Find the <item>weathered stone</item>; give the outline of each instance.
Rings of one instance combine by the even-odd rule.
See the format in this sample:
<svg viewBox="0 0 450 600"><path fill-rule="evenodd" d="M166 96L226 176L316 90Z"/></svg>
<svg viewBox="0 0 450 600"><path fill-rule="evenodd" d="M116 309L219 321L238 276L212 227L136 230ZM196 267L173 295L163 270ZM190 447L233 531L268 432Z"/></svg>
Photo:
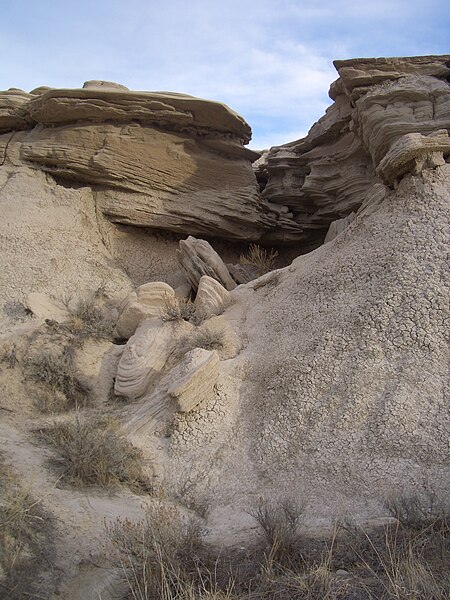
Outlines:
<svg viewBox="0 0 450 600"><path fill-rule="evenodd" d="M202 317L207 318L212 316L221 314L230 301L230 295L220 282L213 278L206 275L200 278L200 280L195 301L196 313Z"/></svg>
<svg viewBox="0 0 450 600"><path fill-rule="evenodd" d="M219 358L217 352L196 348L186 354L180 364L171 371L170 376L172 382L168 390L168 394L175 399L177 410L181 412L189 412L204 401L211 399L219 374Z"/></svg>
<svg viewBox="0 0 450 600"><path fill-rule="evenodd" d="M408 171L415 173L422 168L431 168L443 162L442 152L446 153L447 143L443 138L423 140L423 136L450 129L450 88L448 84L450 55L433 57L358 59L334 62L340 77L330 88L330 96L335 102L311 129L306 138L270 150L257 164L256 173L263 190L262 194L271 206L275 203L287 206L294 219L289 222L297 228L297 238L305 243L320 243L332 222L345 217L358 210L375 184L380 182L392 184ZM280 222L279 228L268 235L289 231L289 224ZM422 161L424 153L428 158Z"/></svg>
<svg viewBox="0 0 450 600"><path fill-rule="evenodd" d="M117 395L133 399L143 396L147 391L150 385L158 379L172 350L172 333L170 325L164 325L161 320L155 318L144 321L127 343L118 365L117 374L114 390Z"/></svg>
<svg viewBox="0 0 450 600"><path fill-rule="evenodd" d="M349 225L355 219L356 215L353 211L352 213L346 217L332 222L329 227L327 234L325 238L324 243L326 243L332 240L345 230Z"/></svg>
<svg viewBox="0 0 450 600"><path fill-rule="evenodd" d="M32 96L22 90L12 88L8 90L0 92L0 132L24 129L30 126L33 121L29 114L27 109L29 101Z"/></svg>
<svg viewBox="0 0 450 600"><path fill-rule="evenodd" d="M380 162L377 168L377 172L387 184L392 184L407 172L418 174L426 167L431 168L445 164L445 156L450 155L450 138L446 130L440 130L425 136L419 133L412 133L404 135L398 140L395 143Z"/></svg>
<svg viewBox="0 0 450 600"><path fill-rule="evenodd" d="M226 266L220 257L207 241L199 239L190 236L185 240L180 240L179 244L180 248L177 253L178 258L181 265L185 271L188 279L194 289L197 290L202 276L206 275L218 281L224 286L226 290L231 290L235 288L236 284L233 280Z"/></svg>
<svg viewBox="0 0 450 600"><path fill-rule="evenodd" d="M146 319L153 317L160 317L164 312L167 301L174 297L174 291L168 284L161 282L151 282L142 285L129 295L122 308L116 327L118 336L127 339L133 335L140 323Z"/></svg>

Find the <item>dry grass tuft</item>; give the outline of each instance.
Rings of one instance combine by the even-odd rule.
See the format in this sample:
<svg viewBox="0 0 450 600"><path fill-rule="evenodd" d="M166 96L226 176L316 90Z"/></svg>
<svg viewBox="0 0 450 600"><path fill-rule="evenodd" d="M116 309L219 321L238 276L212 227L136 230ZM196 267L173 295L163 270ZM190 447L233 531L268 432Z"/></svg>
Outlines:
<svg viewBox="0 0 450 600"><path fill-rule="evenodd" d="M196 589L198 582L198 558L202 546L199 527L193 519L183 519L175 507L156 503L148 508L144 520L134 523L126 519L117 519L108 529L108 534L113 546L113 560L122 570L129 589L128 598L135 600L189 598L200 598L200 595L186 595Z"/></svg>
<svg viewBox="0 0 450 600"><path fill-rule="evenodd" d="M255 244L251 244L247 253L241 254L239 261L242 265L248 265L254 269L255 273L258 277L275 269L275 265L278 252L271 249L270 251Z"/></svg>
<svg viewBox="0 0 450 600"><path fill-rule="evenodd" d="M115 563L122 567L129 589L128 599L139 600L161 599L168 600L226 600L431 600L448 600L450 589L448 566L448 531L437 528L422 521L421 527L389 523L370 532L350 523L335 528L330 538L312 539L298 533L305 504L292 499L277 503L261 502L252 514L261 528L263 545L246 549L242 555L235 548L217 556L203 544L196 523L182 519L175 509L157 505L150 509L144 521L135 524L119 520L109 528L109 536L113 543ZM446 542L439 545L429 541L438 535ZM398 497L396 502L403 506L405 501Z"/></svg>
<svg viewBox="0 0 450 600"><path fill-rule="evenodd" d="M82 382L74 363L74 355L73 346L67 345L60 354L55 354L45 350L27 360L25 366L28 376L34 381L40 384L35 402L40 411L46 413L55 413L85 406L89 403L91 392L90 388Z"/></svg>
<svg viewBox="0 0 450 600"><path fill-rule="evenodd" d="M210 327L205 327L197 331L190 337L188 339L189 346L192 348L202 348L206 350L221 350L225 346L226 340L226 333L224 329L214 329Z"/></svg>
<svg viewBox="0 0 450 600"><path fill-rule="evenodd" d="M166 295L165 300L163 313L161 317L163 321L179 321L184 320L189 321L195 314L195 304L188 298L180 298L173 296Z"/></svg>
<svg viewBox="0 0 450 600"><path fill-rule="evenodd" d="M51 520L41 507L40 501L34 499L30 489L26 489L20 485L10 469L0 463L0 597L14 599L29 597L35 597L31 593L36 575L42 567L43 549L47 547L49 534L51 530Z"/></svg>
<svg viewBox="0 0 450 600"><path fill-rule="evenodd" d="M115 322L106 318L102 310L97 304L95 295L93 298L80 299L71 311L71 321L68 325L70 332L81 337L91 337L99 339L105 339L110 340L114 338Z"/></svg>
<svg viewBox="0 0 450 600"><path fill-rule="evenodd" d="M61 470L63 479L76 486L86 486L97 485L108 487L123 484L138 492L150 491L149 483L143 472L142 465L142 452L117 433L117 425L110 421L84 421L77 418L72 421L54 424L54 426L40 432L40 437L54 449L56 456L56 463Z"/></svg>
<svg viewBox="0 0 450 600"><path fill-rule="evenodd" d="M16 344L12 343L6 345L1 348L0 353L0 362L6 365L8 369L13 369L17 365L18 361L17 353L17 349Z"/></svg>

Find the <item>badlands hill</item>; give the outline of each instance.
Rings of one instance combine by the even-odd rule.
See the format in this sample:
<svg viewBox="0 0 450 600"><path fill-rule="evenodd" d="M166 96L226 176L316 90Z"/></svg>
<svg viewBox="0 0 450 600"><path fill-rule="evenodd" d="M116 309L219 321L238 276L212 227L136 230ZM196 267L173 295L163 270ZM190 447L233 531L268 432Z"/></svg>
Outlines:
<svg viewBox="0 0 450 600"><path fill-rule="evenodd" d="M0 183L1 223L0 315L1 351L0 451L5 468L33 492L53 521L52 555L28 585L41 598L112 598L104 572L92 558L101 554L105 520L142 518L143 496L119 487L112 494L95 486L75 490L49 463L56 453L42 438L57 423L89 422L114 416L118 433L141 451L146 500L157 497L201 518L210 544L224 547L247 543L256 532L250 510L263 500L281 505L286 498L303 498L307 526L324 530L334 518L350 515L360 523L387 517L383 502L390 493L433 491L436 497L446 497L449 478L448 348L446 343L450 178L450 56L335 61L339 77L329 88L334 103L303 139L256 154L245 147L252 134L247 123L225 105L169 92L133 92L117 84L92 80L77 90L39 88L28 93L15 89L0 93ZM65 383L51 378L50 359L71 372ZM252 257L238 260L252 242L259 245ZM271 247L278 252L278 264L269 259Z"/></svg>

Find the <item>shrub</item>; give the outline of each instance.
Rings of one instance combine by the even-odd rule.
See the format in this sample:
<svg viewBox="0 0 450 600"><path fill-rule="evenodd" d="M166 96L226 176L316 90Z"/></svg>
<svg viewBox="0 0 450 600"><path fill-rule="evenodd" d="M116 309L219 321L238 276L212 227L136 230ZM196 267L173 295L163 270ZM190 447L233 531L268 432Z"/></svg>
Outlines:
<svg viewBox="0 0 450 600"><path fill-rule="evenodd" d="M72 320L70 327L71 333L102 339L112 339L114 335L115 323L104 316L103 311L97 306L95 298L89 299L82 299L78 301L74 309L71 310Z"/></svg>
<svg viewBox="0 0 450 600"><path fill-rule="evenodd" d="M163 321L179 321L184 320L189 321L195 314L195 307L193 302L188 298L180 298L173 296L165 295L164 309L161 317Z"/></svg>
<svg viewBox="0 0 450 600"><path fill-rule="evenodd" d="M226 333L224 329L213 329L209 327L205 327L197 332L189 339L189 345L193 348L202 348L206 350L220 350L224 347L226 339Z"/></svg>
<svg viewBox="0 0 450 600"><path fill-rule="evenodd" d="M39 500L34 499L30 489L26 489L20 485L10 470L4 464L0 464L0 597L5 598L16 598L35 597L31 593L36 574L42 568L43 548L49 547L49 533L51 529L51 520L42 508Z"/></svg>
<svg viewBox="0 0 450 600"><path fill-rule="evenodd" d="M270 552L272 559L278 561L290 558L297 548L299 539L299 527L305 507L305 505L302 501L288 498L280 502L269 502L261 499L256 509L249 513L258 523L262 530L265 542Z"/></svg>
<svg viewBox="0 0 450 600"><path fill-rule="evenodd" d="M255 244L251 244L247 253L241 254L239 261L241 264L253 267L257 275L260 276L274 269L277 255L278 257L278 252L272 249L270 251Z"/></svg>
<svg viewBox="0 0 450 600"><path fill-rule="evenodd" d="M41 438L52 447L56 454L56 463L62 470L62 477L74 485L90 485L113 486L119 484L125 484L132 489L138 491L149 491L149 484L142 470L142 452L118 434L114 423L99 420L83 422L78 418L73 421L59 423L41 432Z"/></svg>
<svg viewBox="0 0 450 600"><path fill-rule="evenodd" d="M79 375L74 364L74 352L72 346L65 346L61 354L55 354L45 350L34 357L28 359L26 366L27 373L33 380L41 384L36 403L41 412L60 412L72 408L77 408L88 404L91 392L90 388L79 379Z"/></svg>
<svg viewBox="0 0 450 600"><path fill-rule="evenodd" d="M15 367L18 361L17 354L17 350L16 346L13 342L12 344L4 346L0 351L0 362L6 364L7 368L12 369Z"/></svg>
<svg viewBox="0 0 450 600"><path fill-rule="evenodd" d="M158 502L148 507L144 520L134 523L126 519L118 519L106 529L113 546L113 557L115 564L121 568L129 588L128 598L142 600L157 599L187 598L186 592L195 590L198 573L198 556L202 547L199 527L193 519L183 519L177 509ZM191 599L201 596L192 594Z"/></svg>

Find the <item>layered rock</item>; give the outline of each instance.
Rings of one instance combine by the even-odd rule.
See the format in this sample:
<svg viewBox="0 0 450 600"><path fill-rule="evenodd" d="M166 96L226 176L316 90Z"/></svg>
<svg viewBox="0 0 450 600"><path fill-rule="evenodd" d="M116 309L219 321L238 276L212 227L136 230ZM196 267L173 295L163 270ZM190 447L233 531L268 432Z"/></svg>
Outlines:
<svg viewBox="0 0 450 600"><path fill-rule="evenodd" d="M168 394L175 400L176 406L176 410L180 412L189 412L197 407L198 405L211 399L219 374L219 357L216 351L211 351L199 348L195 348L186 354L183 359L171 372L170 377L172 382L167 391Z"/></svg>
<svg viewBox="0 0 450 600"><path fill-rule="evenodd" d="M422 168L433 168L442 163L449 154L447 131L450 127L450 56L368 59L357 59L334 62L340 76L330 89L330 96L335 102L311 129L304 139L271 149L257 166L257 174L264 188L263 197L271 203L287 205L295 223L303 229L303 241L322 239L332 221L345 217L360 207L373 185L381 181L391 186L408 172L418 173Z"/></svg>
<svg viewBox="0 0 450 600"><path fill-rule="evenodd" d="M166 326L157 318L145 320L127 343L118 365L114 390L117 395L133 399L143 396L147 391L151 383L157 381L173 348L171 342L173 335L170 326Z"/></svg>
<svg viewBox="0 0 450 600"><path fill-rule="evenodd" d="M174 298L175 294L174 290L167 284L163 282L152 282L139 286L135 291L131 292L123 303L116 327L117 333L119 337L130 338L135 332L137 328L144 320L154 317L161 317L165 310L168 301Z"/></svg>
<svg viewBox="0 0 450 600"><path fill-rule="evenodd" d="M200 281L203 276L208 276L216 280L227 290L231 290L235 288L236 284L232 278L225 264L217 253L207 241L199 239L190 236L185 240L180 240L179 244L178 259L186 275L194 290L198 289Z"/></svg>
<svg viewBox="0 0 450 600"><path fill-rule="evenodd" d="M165 230L183 234L198 234L234 240L257 240L273 231L274 239L295 238L300 228L290 225L284 233L283 217L261 198L251 164L259 155L243 146L251 139L250 126L226 105L185 95L165 92L131 92L123 86L109 82L90 81L81 89L42 89L30 94L17 90L0 93L0 132L8 136L5 142L9 144L15 131L23 129L30 130L21 138L13 138L20 160L52 174L59 181L84 183L95 188L97 207L113 222Z"/></svg>

